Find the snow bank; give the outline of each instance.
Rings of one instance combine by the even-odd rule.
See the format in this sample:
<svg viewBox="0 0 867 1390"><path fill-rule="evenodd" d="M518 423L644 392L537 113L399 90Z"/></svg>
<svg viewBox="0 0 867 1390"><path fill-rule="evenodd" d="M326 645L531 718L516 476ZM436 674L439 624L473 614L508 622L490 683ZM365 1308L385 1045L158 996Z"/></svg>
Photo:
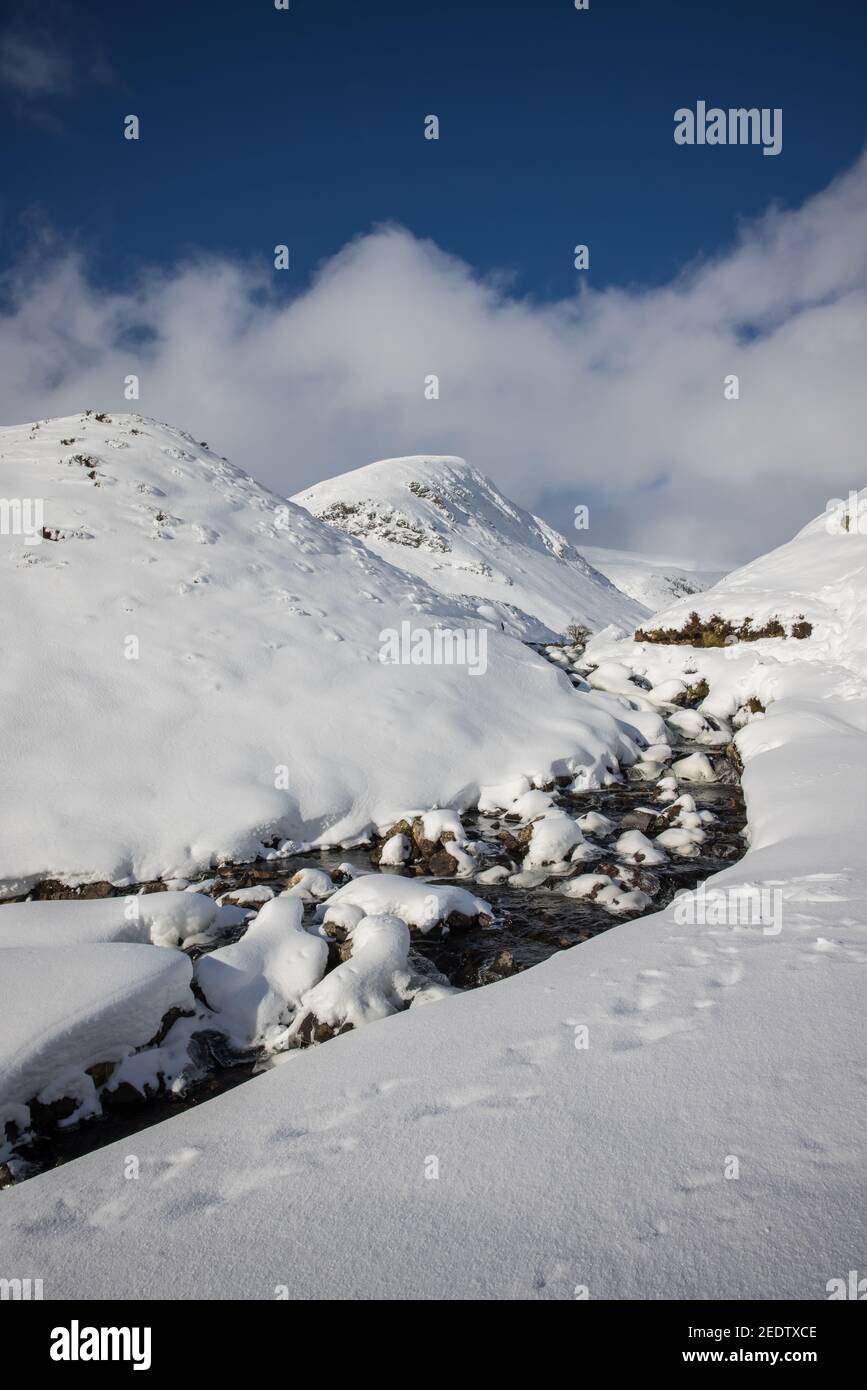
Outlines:
<svg viewBox="0 0 867 1390"><path fill-rule="evenodd" d="M58 947L111 942L148 942L164 946L178 946L190 938L206 935L218 916L218 908L212 898L182 890L96 900L54 900L0 904L0 947Z"/></svg>
<svg viewBox="0 0 867 1390"><path fill-rule="evenodd" d="M75 945L52 948L8 946L0 954L0 1127L20 1107L46 1091L68 1093L67 1086L87 1087L86 1070L99 1062L116 1061L151 1040L167 1012L174 1007L191 1009L194 1002L189 987L193 968L184 953L117 941L107 944L80 941Z"/></svg>

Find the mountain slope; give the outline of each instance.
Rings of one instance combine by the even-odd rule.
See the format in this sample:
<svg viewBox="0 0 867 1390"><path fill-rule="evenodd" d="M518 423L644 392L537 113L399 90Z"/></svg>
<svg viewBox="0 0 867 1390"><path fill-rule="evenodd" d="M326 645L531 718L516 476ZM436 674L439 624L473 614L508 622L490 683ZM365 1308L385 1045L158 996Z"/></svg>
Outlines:
<svg viewBox="0 0 867 1390"><path fill-rule="evenodd" d="M652 612L682 597L702 592L722 578L725 571L694 570L636 553L602 548L582 546L583 556L625 594Z"/></svg>
<svg viewBox="0 0 867 1390"><path fill-rule="evenodd" d="M0 779L7 792L0 807L0 894L10 896L44 877L120 882L186 874L220 860L252 857L286 837L339 843L410 809L469 802L477 785L547 770L560 759L599 770L619 751L629 760L630 736L602 702L576 696L563 676L510 634L528 623L514 611L443 596L268 490L188 435L142 417L85 415L0 430L0 493L7 503L42 502L46 539L29 544L7 506L0 541L2 667L0 671ZM382 634L406 622L420 628L479 628L489 636L484 674L463 666L382 664Z"/></svg>
<svg viewBox="0 0 867 1390"><path fill-rule="evenodd" d="M335 528L363 540L370 549L418 575L443 593L473 595L484 600L514 603L555 634L562 634L573 621L595 630L613 624L629 630L645 615L642 609L590 566L578 551L546 523L510 502L489 480L458 458L420 456L383 460L320 483L297 494L292 500Z"/></svg>

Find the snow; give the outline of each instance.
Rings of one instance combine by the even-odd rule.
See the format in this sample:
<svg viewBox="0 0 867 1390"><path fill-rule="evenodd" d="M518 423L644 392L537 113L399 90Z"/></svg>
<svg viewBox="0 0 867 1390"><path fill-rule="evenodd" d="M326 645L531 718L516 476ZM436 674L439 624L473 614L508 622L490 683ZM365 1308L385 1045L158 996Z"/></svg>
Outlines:
<svg viewBox="0 0 867 1390"><path fill-rule="evenodd" d="M713 895L730 906L728 920L683 921L681 899L655 915L629 921L496 985L400 1012L379 1027L354 1029L193 1110L6 1191L0 1201L0 1238L8 1268L38 1268L51 1298L272 1298L279 1287L298 1299L574 1300L580 1288L593 1299L825 1299L829 1281L860 1267L865 1243L863 1008L867 942L867 798L867 538L827 534L821 517L791 543L695 599L709 615L815 617L813 635L712 649L658 646L600 634L587 653L652 682L709 683L702 714L730 720L751 696L762 700L767 713L737 731L749 825L748 854L711 879ZM443 888L386 874L360 876L322 908L409 918ZM743 919L731 907L768 890L781 894L780 928ZM494 769L480 785L516 782L510 801L528 791L538 766L530 751L522 767ZM144 952L149 961L186 963L181 953L122 943L78 946L66 954ZM677 766L664 781L676 821L698 814L677 785ZM381 936L386 1004L397 953L395 937ZM618 882L600 885L611 912L628 913ZM46 997L52 1010L66 986L63 962ZM124 1156L139 1159L139 1180L123 1179ZM644 698L635 687L636 710L623 712L637 730ZM12 1008L37 1026L12 989ZM569 692L580 708L597 699Z"/></svg>
<svg viewBox="0 0 867 1390"><path fill-rule="evenodd" d="M205 936L218 918L218 908L212 899L200 893L169 891L99 900L77 900L67 899L3 904L0 910L0 947L64 947L107 942L148 942L164 946L176 946L192 938Z"/></svg>
<svg viewBox="0 0 867 1390"><path fill-rule="evenodd" d="M454 914L469 918L492 915L491 905L460 887L449 885L439 885L389 874L360 876L337 890L328 902L329 914L338 906L350 905L362 909L367 916L395 916L425 934Z"/></svg>
<svg viewBox="0 0 867 1390"><path fill-rule="evenodd" d="M672 773L678 780L694 782L711 782L716 780L716 775L709 759L704 753L697 752L672 763L671 768Z"/></svg>
<svg viewBox="0 0 867 1390"><path fill-rule="evenodd" d="M648 866L657 865L665 862L667 857L664 851L660 849L639 830L629 830L619 836L615 843L615 848L619 856L630 863L639 863Z"/></svg>
<svg viewBox="0 0 867 1390"><path fill-rule="evenodd" d="M380 860L380 865L397 867L402 865L410 858L411 850L411 844L409 838L403 834L397 834L390 837L383 845Z"/></svg>
<svg viewBox="0 0 867 1390"><path fill-rule="evenodd" d="M542 641L563 633L574 622L596 630L612 623L630 630L646 612L592 567L573 545L546 523L508 500L493 483L458 457L417 456L383 460L319 483L295 496L292 500L340 530L362 539L367 547L403 569L413 572L445 595L473 595L501 616L501 605L513 605L538 620L526 635Z"/></svg>
<svg viewBox="0 0 867 1390"><path fill-rule="evenodd" d="M604 575L625 594L649 611L655 611L674 600L704 591L719 581L725 575L723 570L706 570L633 552L581 545L581 552L593 567Z"/></svg>
<svg viewBox="0 0 867 1390"><path fill-rule="evenodd" d="M306 1014L335 1030L348 1026L357 1028L396 1013L404 1007L409 978L407 962L411 936L405 922L396 916L382 914L363 916L351 931L352 955L302 996L299 1015L289 1034L299 1031Z"/></svg>
<svg viewBox="0 0 867 1390"><path fill-rule="evenodd" d="M305 930L302 924L303 906L297 897L283 896L265 903L241 940L201 957L195 965L195 981L216 1016L214 1023L240 1050L257 1045L273 1045L276 1037L290 1022L304 994L320 980L327 964L328 946L323 939Z"/></svg>
<svg viewBox="0 0 867 1390"><path fill-rule="evenodd" d="M0 897L17 897L43 878L116 884L192 878L218 864L272 854L274 842L340 845L364 838L374 826L394 824L410 807L467 809L485 785L571 772L597 784L615 758L634 759L634 723L602 696L578 702L565 676L511 634L529 632L539 621L515 610L480 617L478 598L446 597L424 577L387 563L365 546L258 485L252 478L182 432L139 416L118 414L106 423L83 415L0 430L0 461L7 496L44 499L45 527L63 538L32 545L22 535L2 537L3 651L18 654L0 691L3 784L12 791L0 807ZM628 619L630 604L578 559L557 556L542 531L526 539L526 562L560 614L604 621ZM477 680L455 665L383 665L381 634L407 620L421 628L486 628L488 666ZM485 493L490 517L510 529L502 559L516 560L526 515ZM391 547L408 565L415 551ZM511 599L531 598L514 584Z"/></svg>
<svg viewBox="0 0 867 1390"><path fill-rule="evenodd" d="M5 1121L45 1090L47 1097L90 1089L84 1073L98 1062L115 1061L154 1037L165 1014L173 1007L193 1008L190 961L181 952L121 941L96 942L79 939L74 945L61 945L47 939L31 947L8 945L0 954L0 1135Z"/></svg>
<svg viewBox="0 0 867 1390"><path fill-rule="evenodd" d="M583 836L576 822L564 812L554 810L533 823L532 835L524 865L529 868L563 862L569 859L574 849L584 843Z"/></svg>

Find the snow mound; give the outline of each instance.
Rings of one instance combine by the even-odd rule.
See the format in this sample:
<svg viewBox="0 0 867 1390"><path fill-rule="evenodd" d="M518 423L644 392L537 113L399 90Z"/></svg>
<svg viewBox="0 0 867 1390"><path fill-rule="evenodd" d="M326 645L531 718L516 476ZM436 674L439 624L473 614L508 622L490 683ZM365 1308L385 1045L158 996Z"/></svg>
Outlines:
<svg viewBox="0 0 867 1390"><path fill-rule="evenodd" d="M169 891L100 900L56 900L3 904L0 908L0 947L58 947L111 942L134 942L176 947L190 938L206 934L217 918L218 908L212 899L200 893Z"/></svg>
<svg viewBox="0 0 867 1390"><path fill-rule="evenodd" d="M303 995L322 978L328 959L327 941L308 932L302 927L303 907L299 897L284 896L267 902L239 941L199 958L195 968L195 980L210 1007L216 1012L215 1023L235 1047L242 1049L273 1042L276 1034L290 1023Z"/></svg>
<svg viewBox="0 0 867 1390"><path fill-rule="evenodd" d="M538 619L537 640L563 634L573 621L596 630L613 623L626 628L634 626L644 610L589 564L578 550L546 523L513 503L488 479L457 457L418 456L383 460L320 483L296 495L293 500L338 530L361 539L370 549L418 575L444 594L472 595L486 604L514 605Z"/></svg>
<svg viewBox="0 0 867 1390"><path fill-rule="evenodd" d="M400 1011L405 1005L410 976L407 965L411 937L406 923L397 916L382 914L364 916L351 931L352 952L351 957L304 994L298 1016L290 1031L290 1035L301 1030L307 1017L333 1031L360 1027Z"/></svg>
<svg viewBox="0 0 867 1390"><path fill-rule="evenodd" d="M446 921L453 914L470 919L483 915L490 917L493 913L490 904L457 886L433 884L392 874L361 875L336 891L328 902L328 914L332 913L335 907L348 905L361 908L367 916L393 915L424 934Z"/></svg>

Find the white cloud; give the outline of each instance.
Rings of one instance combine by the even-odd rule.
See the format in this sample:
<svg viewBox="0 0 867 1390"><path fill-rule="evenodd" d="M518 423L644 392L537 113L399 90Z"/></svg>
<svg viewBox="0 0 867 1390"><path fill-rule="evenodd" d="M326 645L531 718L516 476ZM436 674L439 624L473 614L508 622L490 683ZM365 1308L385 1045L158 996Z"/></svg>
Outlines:
<svg viewBox="0 0 867 1390"><path fill-rule="evenodd" d="M72 85L73 72L71 63L52 38L43 34L10 32L0 35L0 84L27 98L58 94L67 91Z"/></svg>
<svg viewBox="0 0 867 1390"><path fill-rule="evenodd" d="M124 410L123 379L131 371L141 376L140 410L191 429L270 485L284 493L379 457L422 451L462 454L525 505L545 509L565 530L574 503L590 501L596 525L584 539L709 560L740 560L782 541L834 496L866 483L863 442L867 431L867 158L799 210L775 212L744 230L734 248L660 289L590 291L552 306L523 299L398 227L360 237L324 266L313 284L288 302L273 295L270 247L263 250L263 269L207 257L167 272L149 274L129 292L107 295L90 284L81 257L44 246L4 284L8 311L0 318L0 414L7 423L90 408ZM740 400L725 401L722 381L731 372L740 376ZM424 400L424 377L440 376L441 398Z"/></svg>

